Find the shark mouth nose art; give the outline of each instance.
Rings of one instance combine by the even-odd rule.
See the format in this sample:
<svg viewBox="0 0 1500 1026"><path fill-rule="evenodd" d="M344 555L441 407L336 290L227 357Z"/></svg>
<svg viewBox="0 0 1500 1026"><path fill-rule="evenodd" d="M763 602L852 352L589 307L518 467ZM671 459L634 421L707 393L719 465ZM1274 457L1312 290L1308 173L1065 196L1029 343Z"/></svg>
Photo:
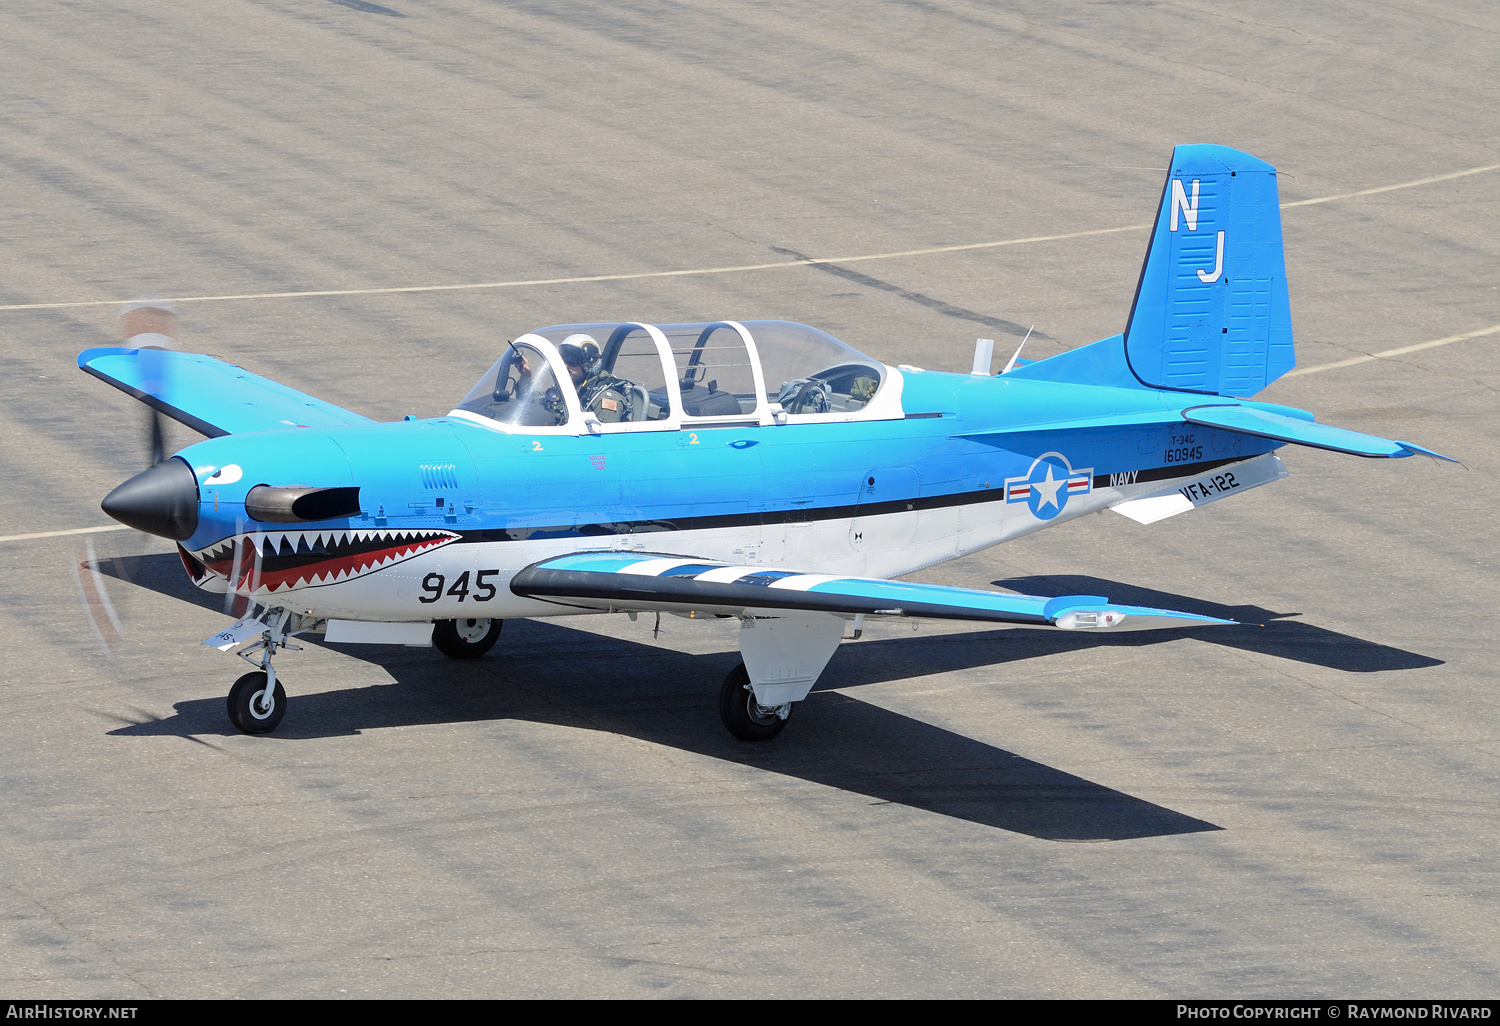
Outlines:
<svg viewBox="0 0 1500 1026"><path fill-rule="evenodd" d="M440 530L324 530L255 532L228 537L196 555L210 573L229 580L233 589L276 592L294 588L335 584L377 571L459 539L458 533Z"/></svg>

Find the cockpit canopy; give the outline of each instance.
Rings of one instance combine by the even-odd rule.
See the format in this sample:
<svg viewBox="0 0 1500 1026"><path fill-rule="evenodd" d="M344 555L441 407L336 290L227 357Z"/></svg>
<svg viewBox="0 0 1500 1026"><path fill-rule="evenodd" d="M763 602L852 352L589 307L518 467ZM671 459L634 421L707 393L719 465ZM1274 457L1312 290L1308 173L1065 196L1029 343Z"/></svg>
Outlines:
<svg viewBox="0 0 1500 1026"><path fill-rule="evenodd" d="M800 418L849 419L867 409L885 382L885 367L832 336L809 326L783 321L715 322L657 325L630 322L565 325L544 327L508 343L502 355L459 405L458 410L512 426L566 426L576 416L605 425L648 427L654 422L759 419L780 414Z"/></svg>

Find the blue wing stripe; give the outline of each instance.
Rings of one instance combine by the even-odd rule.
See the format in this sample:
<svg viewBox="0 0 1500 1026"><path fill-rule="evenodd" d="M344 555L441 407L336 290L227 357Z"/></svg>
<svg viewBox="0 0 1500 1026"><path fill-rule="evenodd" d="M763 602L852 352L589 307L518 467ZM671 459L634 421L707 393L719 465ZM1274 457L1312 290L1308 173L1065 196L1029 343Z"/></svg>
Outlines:
<svg viewBox="0 0 1500 1026"><path fill-rule="evenodd" d="M766 587L780 580L797 575L789 571L773 571L769 570L749 575L738 579L735 583L745 585L761 587Z"/></svg>
<svg viewBox="0 0 1500 1026"><path fill-rule="evenodd" d="M583 570L604 573L617 573L632 565L643 562L643 557L637 553L596 552L565 555L545 561L542 565L555 570Z"/></svg>
<svg viewBox="0 0 1500 1026"><path fill-rule="evenodd" d="M714 564L692 563L672 568L654 576L665 577L685 577L696 578L700 575L711 570L717 569L728 564Z"/></svg>
<svg viewBox="0 0 1500 1026"><path fill-rule="evenodd" d="M870 600L896 607L911 604L937 604L976 611L1007 612L1046 620L1046 605L1050 600L1043 598L906 582L850 578L815 584L809 591L816 593L835 594Z"/></svg>

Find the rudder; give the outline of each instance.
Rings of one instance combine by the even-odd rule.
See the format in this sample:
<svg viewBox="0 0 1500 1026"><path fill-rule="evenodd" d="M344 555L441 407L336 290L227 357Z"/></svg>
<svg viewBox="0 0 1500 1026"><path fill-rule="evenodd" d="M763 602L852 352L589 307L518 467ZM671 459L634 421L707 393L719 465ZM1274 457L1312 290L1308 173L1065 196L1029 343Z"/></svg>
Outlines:
<svg viewBox="0 0 1500 1026"><path fill-rule="evenodd" d="M1176 146L1125 334L1125 352L1132 371L1142 383L1152 387L1244 398L1256 394L1295 365L1275 168L1248 154L1220 145L1184 145Z"/></svg>

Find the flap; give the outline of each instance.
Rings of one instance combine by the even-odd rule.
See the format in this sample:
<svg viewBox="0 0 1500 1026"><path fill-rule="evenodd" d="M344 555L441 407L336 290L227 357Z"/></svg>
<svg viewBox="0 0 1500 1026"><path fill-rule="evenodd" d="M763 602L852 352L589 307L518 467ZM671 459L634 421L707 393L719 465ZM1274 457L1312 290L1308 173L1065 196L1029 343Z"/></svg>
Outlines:
<svg viewBox="0 0 1500 1026"><path fill-rule="evenodd" d="M133 349L109 347L85 350L78 358L79 368L140 400L169 417L209 437L255 431L375 423L370 419L209 356L153 348Z"/></svg>

